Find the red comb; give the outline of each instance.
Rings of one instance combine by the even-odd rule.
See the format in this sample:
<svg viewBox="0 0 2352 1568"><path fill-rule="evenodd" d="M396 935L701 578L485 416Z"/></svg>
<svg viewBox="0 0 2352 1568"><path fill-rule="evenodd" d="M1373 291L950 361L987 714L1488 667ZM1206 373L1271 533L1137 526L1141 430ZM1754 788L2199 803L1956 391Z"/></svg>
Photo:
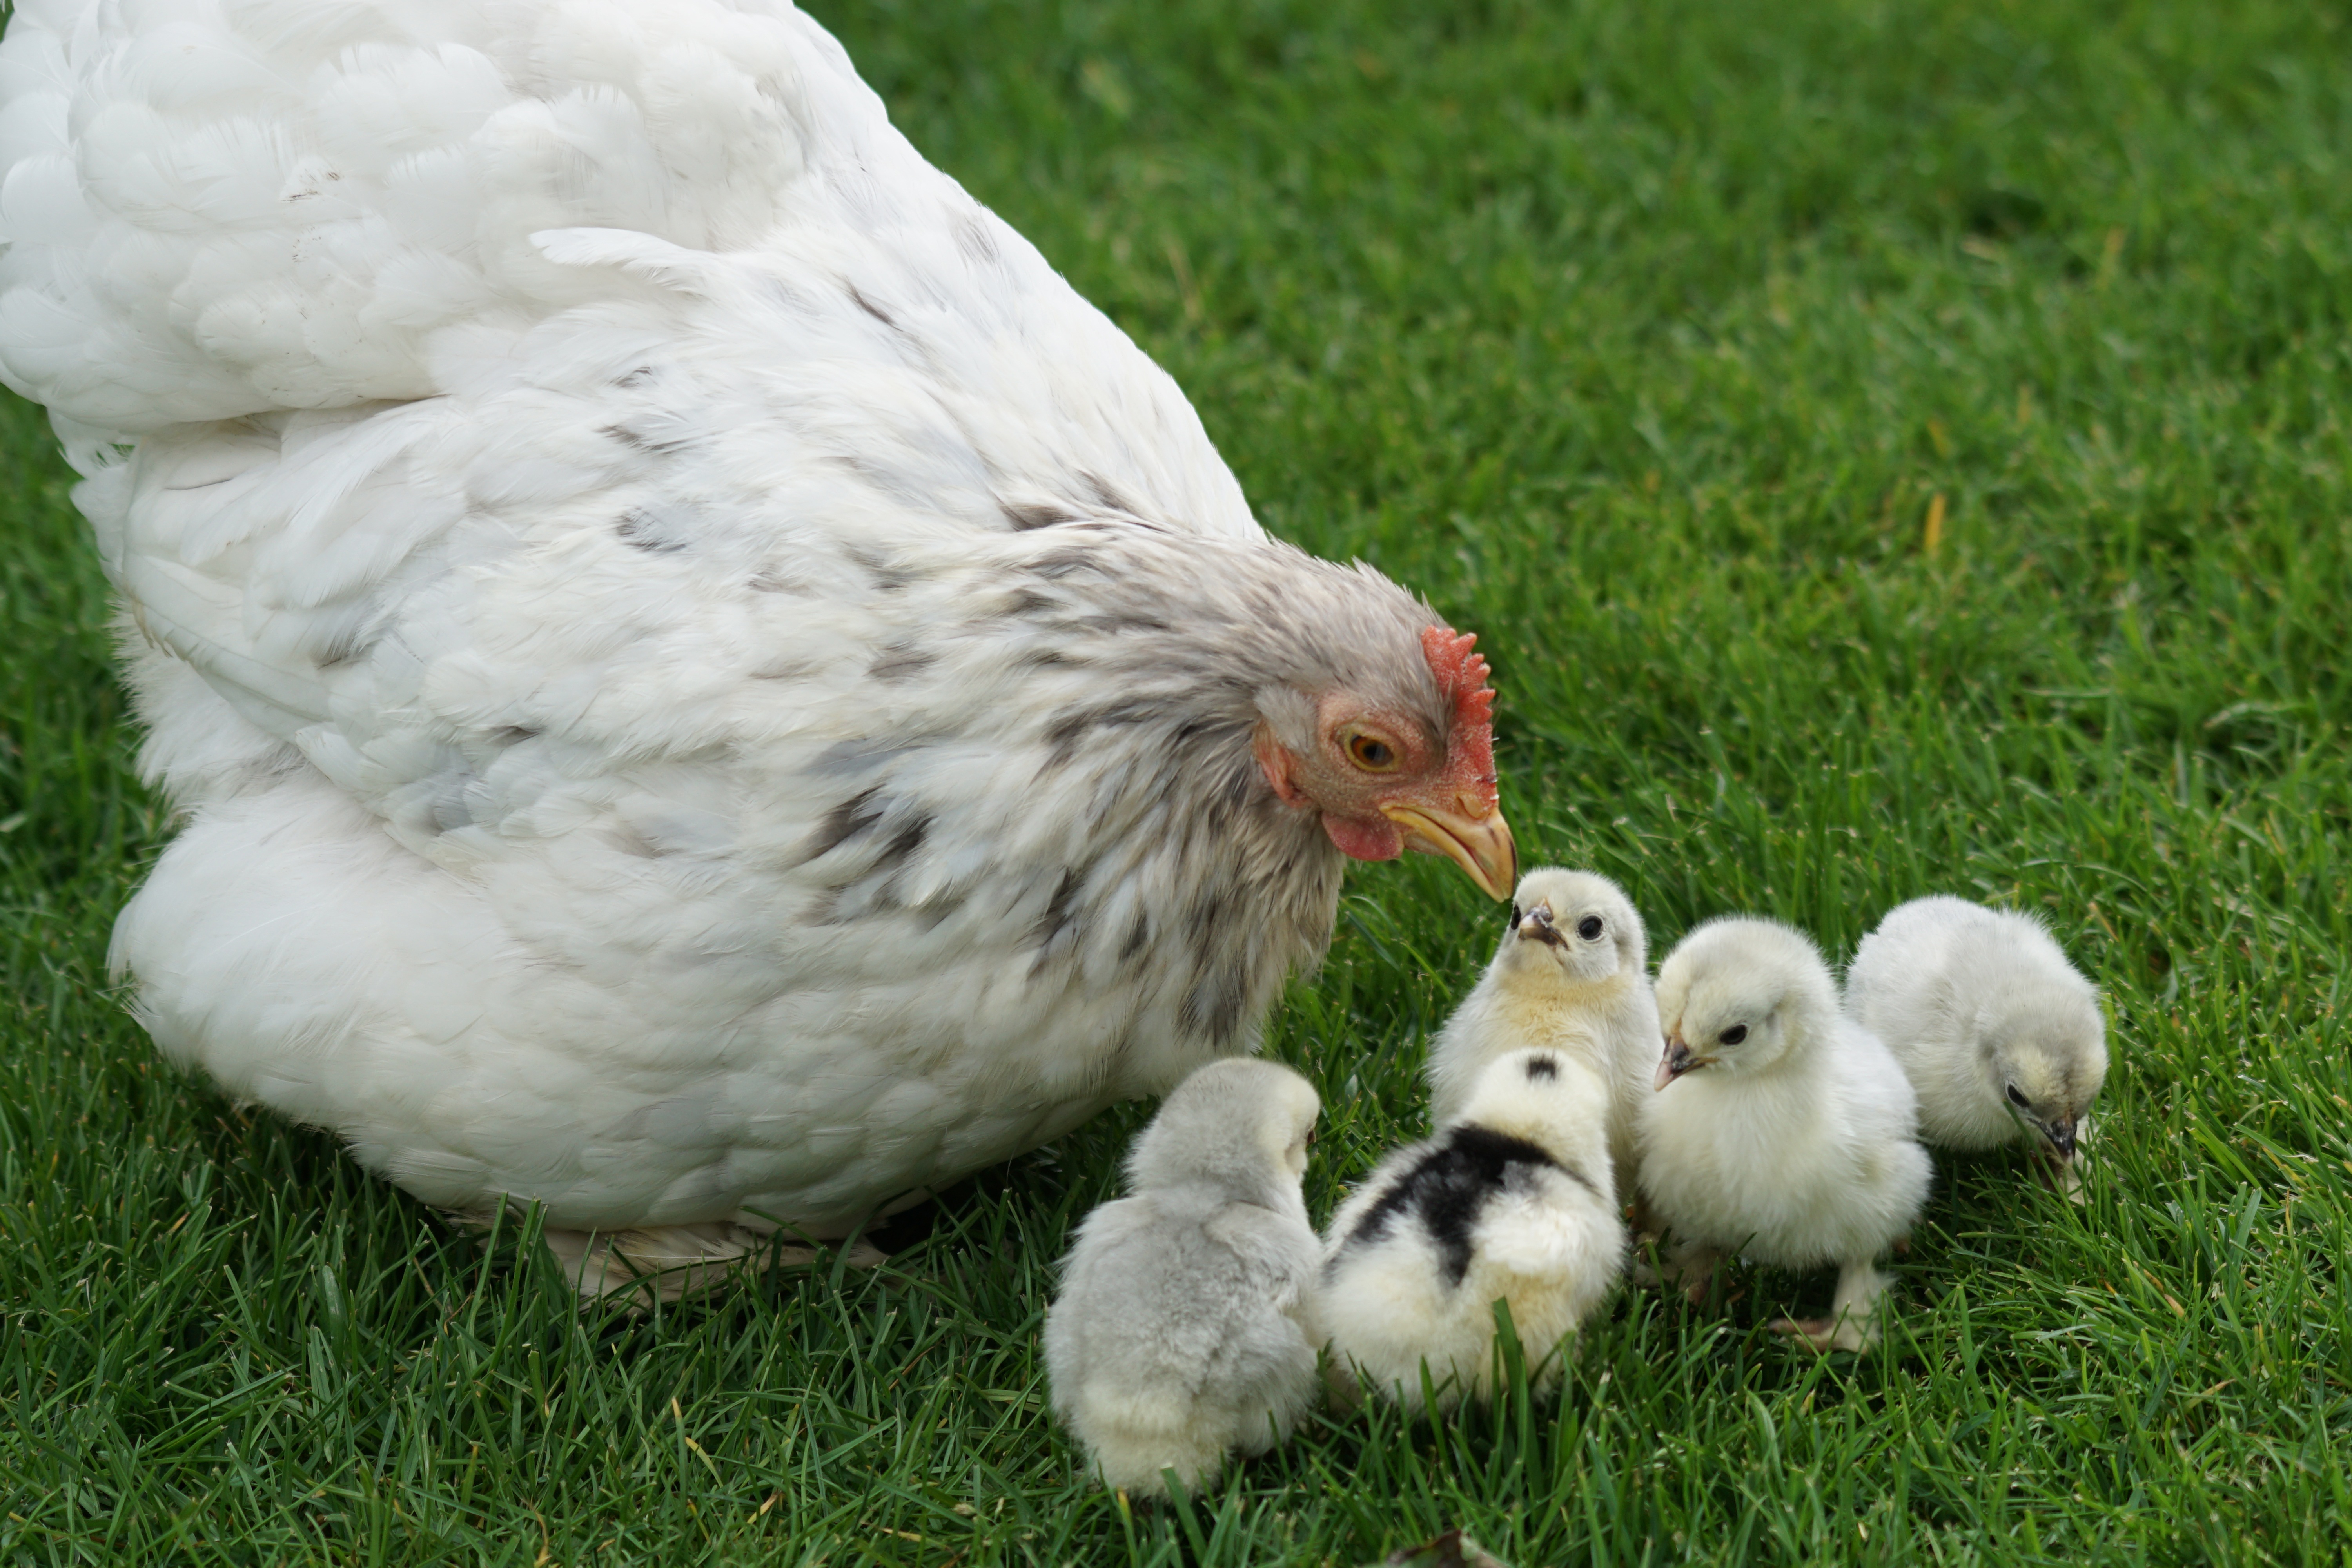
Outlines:
<svg viewBox="0 0 2352 1568"><path fill-rule="evenodd" d="M1425 627L1421 637L1425 657L1442 693L1454 703L1454 723L1473 725L1490 722L1495 692L1488 684L1490 670L1487 661L1475 651L1476 634L1457 635L1444 626Z"/></svg>
<svg viewBox="0 0 2352 1568"><path fill-rule="evenodd" d="M1490 672L1487 661L1475 652L1475 635L1455 635L1449 626L1436 626L1424 628L1422 637L1424 655L1442 693L1453 705L1453 733L1448 737L1446 766L1443 777L1454 792L1454 800L1476 813L1497 809L1496 779L1492 747L1492 710L1496 694L1488 681Z"/></svg>

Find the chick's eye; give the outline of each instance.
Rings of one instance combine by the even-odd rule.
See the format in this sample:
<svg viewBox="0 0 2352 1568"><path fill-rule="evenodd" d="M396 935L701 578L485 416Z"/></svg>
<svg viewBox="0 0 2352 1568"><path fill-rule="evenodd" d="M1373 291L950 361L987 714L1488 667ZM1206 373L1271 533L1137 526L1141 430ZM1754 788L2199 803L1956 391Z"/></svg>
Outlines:
<svg viewBox="0 0 2352 1568"><path fill-rule="evenodd" d="M1397 751L1391 743L1376 735L1357 731L1345 737L1346 749L1349 757L1359 767L1370 772L1385 772L1394 768L1398 762Z"/></svg>
<svg viewBox="0 0 2352 1568"><path fill-rule="evenodd" d="M1738 1045L1745 1040L1748 1034L1748 1026L1744 1024L1739 1024L1724 1030L1719 1037L1720 1043L1728 1046Z"/></svg>
<svg viewBox="0 0 2352 1568"><path fill-rule="evenodd" d="M1514 903L1510 908L1508 924L1510 928L1515 929L1520 924L1524 917L1522 910L1517 904Z"/></svg>
<svg viewBox="0 0 2352 1568"><path fill-rule="evenodd" d="M2029 1100L2014 1085L2010 1085L2006 1091L2009 1101L2021 1109L2029 1109Z"/></svg>
<svg viewBox="0 0 2352 1568"><path fill-rule="evenodd" d="M1578 933L1580 938L1588 942L1597 940L1601 934L1604 928L1603 922L1600 917L1589 914L1578 924Z"/></svg>

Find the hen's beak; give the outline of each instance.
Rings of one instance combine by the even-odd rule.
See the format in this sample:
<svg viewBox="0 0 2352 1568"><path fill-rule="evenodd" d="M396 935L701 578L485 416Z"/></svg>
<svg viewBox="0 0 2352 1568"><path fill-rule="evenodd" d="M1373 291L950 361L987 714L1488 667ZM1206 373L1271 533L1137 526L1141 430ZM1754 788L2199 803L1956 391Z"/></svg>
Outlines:
<svg viewBox="0 0 2352 1568"><path fill-rule="evenodd" d="M1688 1072L1710 1064L1715 1058L1696 1056L1677 1034L1667 1040L1664 1052L1655 1075L1654 1089L1662 1091L1675 1079Z"/></svg>
<svg viewBox="0 0 2352 1568"><path fill-rule="evenodd" d="M1381 805L1380 810L1403 831L1407 848L1450 857L1492 900L1507 900L1517 882L1517 857L1515 842L1498 805L1481 818L1418 803L1398 802Z"/></svg>

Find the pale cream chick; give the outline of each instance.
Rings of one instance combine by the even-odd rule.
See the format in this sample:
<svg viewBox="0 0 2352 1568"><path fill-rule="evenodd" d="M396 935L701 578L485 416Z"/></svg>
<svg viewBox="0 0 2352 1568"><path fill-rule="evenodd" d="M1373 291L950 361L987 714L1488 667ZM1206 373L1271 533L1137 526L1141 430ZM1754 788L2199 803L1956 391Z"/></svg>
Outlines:
<svg viewBox="0 0 2352 1568"><path fill-rule="evenodd" d="M1475 1079L1462 1114L1428 1141L1402 1148L1381 1163L1334 1218L1327 1233L1322 1279L1322 1319L1329 1333L1335 1388L1343 1398L1358 1396L1358 1381L1414 1410L1425 1403L1424 1376L1439 1410L1491 1394L1499 1303L1505 1305L1537 1387L1558 1380L1570 1336L1602 1305L1622 1271L1627 1246L1606 1152L1609 1087L1576 1056L1563 1052L1516 1050L1489 1061Z"/></svg>
<svg viewBox="0 0 2352 1568"><path fill-rule="evenodd" d="M1429 1063L1433 1125L1443 1127L1462 1114L1480 1073L1496 1057L1518 1049L1547 1049L1575 1057L1601 1077L1608 1091L1608 1147L1619 1192L1630 1194L1634 1186L1635 1124L1640 1105L1647 1096L1659 1038L1658 1016L1646 968L1646 941L1642 917L1621 888L1598 873L1542 867L1520 879L1501 942L1481 982L1451 1017L1431 1048Z"/></svg>
<svg viewBox="0 0 2352 1568"><path fill-rule="evenodd" d="M1712 1267L1727 1253L1790 1270L1836 1264L1841 1273L1829 1318L1773 1324L1820 1349L1867 1350L1879 1337L1878 1300L1890 1282L1875 1265L1915 1224L1928 1191L1931 1163L1916 1138L1916 1109L1911 1087L1887 1047L1840 1012L1836 988L1813 943L1801 932L1767 920L1727 917L1698 926L1664 961L1656 985L1665 1046L1641 1121L1642 1185L1653 1215L1673 1233L1672 1261L1694 1300L1703 1296Z"/></svg>
<svg viewBox="0 0 2352 1568"><path fill-rule="evenodd" d="M1201 1068L1171 1094L1129 1155L1129 1196L1097 1207L1084 1220L1066 1267L1065 1288L1046 1317L1045 1345L1055 1410L1086 1448L1091 1468L1109 1488L1146 1496L1163 1493L1162 1469L1172 1469L1188 1489L1213 1477L1233 1452L1260 1453L1286 1435L1316 1394L1318 1332L1315 1301L1318 1247L1299 1192L1319 1100L1303 1078L1273 1063L1236 1058Z"/></svg>
<svg viewBox="0 0 2352 1568"><path fill-rule="evenodd" d="M1937 896L1909 901L1890 911L1862 944L1849 968L1843 1004L1849 1016L1884 1040L1905 1069L1917 1095L1922 1135L1930 1144L1971 1152L2020 1142L2039 1149L2053 1163L2061 1190L2078 1193L2075 1152L2090 1107L2104 1083L2109 1063L2097 989L2078 973L2039 921L2023 913L1994 910L1953 897Z"/></svg>

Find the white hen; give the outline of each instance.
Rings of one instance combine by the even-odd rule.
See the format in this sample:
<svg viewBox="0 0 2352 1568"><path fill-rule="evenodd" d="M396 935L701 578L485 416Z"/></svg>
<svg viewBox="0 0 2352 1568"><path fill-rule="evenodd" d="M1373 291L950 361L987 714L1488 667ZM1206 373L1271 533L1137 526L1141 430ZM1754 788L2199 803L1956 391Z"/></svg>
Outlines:
<svg viewBox="0 0 2352 1568"><path fill-rule="evenodd" d="M1886 1043L1905 1068L1918 1096L1922 1136L1932 1145L1978 1151L2022 1139L2046 1150L2058 1167L2060 1185L2072 1189L2078 1131L2105 1080L2108 1061L2097 990L2075 970L2042 926L2030 916L1938 895L1914 900L1892 910L1860 946L1848 971L1844 1003L1849 1015Z"/></svg>
<svg viewBox="0 0 2352 1568"><path fill-rule="evenodd" d="M723 1260L779 1223L837 1237L878 1207L1045 1141L1117 1098L1162 1090L1204 1060L1249 1049L1283 978L1327 943L1344 858L1444 852L1499 898L1514 870L1495 795L1483 662L1403 590L1267 541L1177 388L1017 236L916 154L829 37L782 0L23 0L0 49L0 363L11 385L50 405L124 608L149 772L187 822L118 925L114 952L161 1047L239 1094L343 1135L362 1163L451 1211L532 1198L583 1275L613 1261L582 1232L627 1230L641 1262Z"/></svg>
<svg viewBox="0 0 2352 1568"><path fill-rule="evenodd" d="M1544 1048L1575 1056L1598 1074L1607 1088L1609 1149L1619 1194L1634 1191L1637 1114L1650 1092L1660 1037L1658 1016L1646 966L1645 932L1640 915L1617 884L1595 873L1542 867L1525 875L1513 894L1511 920L1480 983L1450 1018L1430 1049L1432 1123L1441 1127L1461 1116L1481 1071L1494 1058L1514 1049Z"/></svg>
<svg viewBox="0 0 2352 1568"><path fill-rule="evenodd" d="M1716 1259L1733 1251L1767 1265L1800 1269L1836 1263L1841 1272L1829 1318L1773 1324L1822 1349L1865 1350L1878 1339L1877 1301L1888 1282L1875 1262L1910 1231L1927 1195L1931 1163L1916 1139L1916 1100L1900 1068L1882 1043L1840 1013L1836 986L1813 944L1802 933L1768 920L1724 917L1696 927L1661 963L1656 994L1666 1045L1642 1121L1641 1183L1653 1212L1675 1236L1675 1259L1690 1294L1701 1296Z"/></svg>

